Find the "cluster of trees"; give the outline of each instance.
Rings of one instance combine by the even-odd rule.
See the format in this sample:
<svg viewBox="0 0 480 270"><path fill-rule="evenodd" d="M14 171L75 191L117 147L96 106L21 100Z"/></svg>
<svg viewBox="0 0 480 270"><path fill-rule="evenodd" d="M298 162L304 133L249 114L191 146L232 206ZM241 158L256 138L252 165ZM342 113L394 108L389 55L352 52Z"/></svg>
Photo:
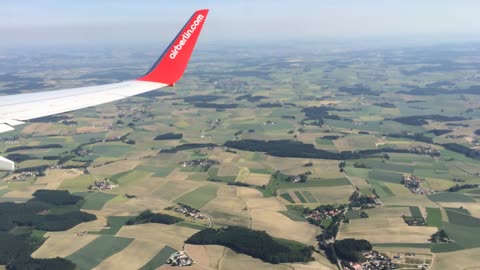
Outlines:
<svg viewBox="0 0 480 270"><path fill-rule="evenodd" d="M210 143L190 143L181 145L168 149L163 149L159 152L164 153L175 153L179 151L195 149L202 148L212 148L217 146L216 144Z"/></svg>
<svg viewBox="0 0 480 270"><path fill-rule="evenodd" d="M73 205L83 199L81 196L78 196L70 194L67 190L38 190L33 193L33 196L38 200L59 206L64 205Z"/></svg>
<svg viewBox="0 0 480 270"><path fill-rule="evenodd" d="M333 107L325 106L314 106L310 107L307 107L303 109L302 110L306 118L301 122L303 123L308 120L315 121L309 124L320 126L324 125L324 119L333 119L338 120L341 118L337 115L333 115L329 113L329 111L336 110L338 111L339 109Z"/></svg>
<svg viewBox="0 0 480 270"><path fill-rule="evenodd" d="M237 108L238 106L238 104L230 103L232 104L223 104L213 103L204 102L200 103L194 103L194 106L200 108L205 108L222 109L230 109Z"/></svg>
<svg viewBox="0 0 480 270"><path fill-rule="evenodd" d="M362 253L368 251L372 251L372 245L366 240L360 239L362 240L358 240L351 238L340 240L336 240L334 244L333 244L336 256L341 259L346 261L355 262L361 262L366 261Z"/></svg>
<svg viewBox="0 0 480 270"><path fill-rule="evenodd" d="M399 91L398 93L409 94L407 95L429 96L433 95L450 94L454 94L456 95L461 94L465 94L480 95L480 86L472 86L468 88L459 88L452 90L448 90L438 91L438 88L427 87L423 88L417 87L410 90L403 91ZM403 70L402 73L404 73Z"/></svg>
<svg viewBox="0 0 480 270"><path fill-rule="evenodd" d="M386 102L381 102L383 103L376 103L372 104L383 108L396 108L395 104Z"/></svg>
<svg viewBox="0 0 480 270"><path fill-rule="evenodd" d="M235 252L245 254L262 260L263 261L275 264L287 262L306 262L312 260L311 256L314 248L301 244L273 238L264 231L258 231L246 228L233 226L228 228L216 229L205 229L191 236L185 243L200 245L221 245L230 248Z"/></svg>
<svg viewBox="0 0 480 270"><path fill-rule="evenodd" d="M95 220L97 216L80 211L80 205L82 197L72 195L67 191L43 190L38 190L33 194L34 198L24 203L18 203L8 202L0 203L0 265L6 265L6 270L21 270L62 269L71 270L75 269L75 264L67 260L61 258L47 259L35 259L30 256L46 240L42 237L32 235L33 229L48 231L61 231L69 229L83 222ZM11 233L15 227L22 227L22 230L15 230L15 233Z"/></svg>
<svg viewBox="0 0 480 270"><path fill-rule="evenodd" d="M35 259L30 256L36 249L40 247L44 240L43 238L37 238L31 237L29 232L25 233L26 234L15 235L0 231L0 265L5 265L7 270L31 270L54 269L60 269L71 270L75 269L75 264L63 258L45 259Z"/></svg>
<svg viewBox="0 0 480 270"><path fill-rule="evenodd" d="M436 243L449 242L451 241L448 236L446 232L442 229L431 235L430 240L432 243Z"/></svg>
<svg viewBox="0 0 480 270"><path fill-rule="evenodd" d="M136 217L129 219L126 223L126 225L131 225L149 223L155 223L166 224L168 225L177 223L183 221L183 219L166 214L156 213L154 213L150 210L145 210Z"/></svg>
<svg viewBox="0 0 480 270"><path fill-rule="evenodd" d="M440 136L453 132L452 130L448 129L434 129L427 131L427 133L431 133L435 135L436 136Z"/></svg>
<svg viewBox="0 0 480 270"><path fill-rule="evenodd" d="M258 104L257 107L260 108L269 108L282 107L282 104L280 103L260 103L262 104Z"/></svg>
<svg viewBox="0 0 480 270"><path fill-rule="evenodd" d="M12 147L5 150L5 152L13 152L22 150L41 149L59 148L63 148L64 147L60 144L46 144L46 145L28 146L25 145L23 146Z"/></svg>
<svg viewBox="0 0 480 270"><path fill-rule="evenodd" d="M267 99L269 97L263 96L252 96L252 94L246 94L244 95L238 96L238 97L234 99L238 101L245 100L247 100L249 102L255 102L259 101L263 99Z"/></svg>
<svg viewBox="0 0 480 270"><path fill-rule="evenodd" d="M306 144L298 141L284 140L270 140L270 141L250 139L244 139L246 140L229 141L225 142L224 146L246 151L251 151L264 152L272 156L285 157L314 158L336 160L345 160L356 159L381 153L387 153L391 152L398 153L409 153L411 152L407 149L383 148L363 150L357 152L345 151L338 153L315 148L313 144Z"/></svg>
<svg viewBox="0 0 480 270"><path fill-rule="evenodd" d="M358 191L354 191L354 193L349 197L350 202L349 206L350 208L354 208L359 207L363 209L370 208L372 208L368 206L376 203L375 199L369 196L363 195L361 195Z"/></svg>
<svg viewBox="0 0 480 270"><path fill-rule="evenodd" d="M61 231L69 229L83 222L95 220L97 216L80 211L78 196L71 195L67 192L64 194L53 191L44 190L34 196L36 197L24 203L18 203L8 202L0 203L0 231L9 231L17 226L27 226L35 229L49 231ZM65 205L69 205L73 207L64 208ZM54 210L62 208L58 213Z"/></svg>
<svg viewBox="0 0 480 270"><path fill-rule="evenodd" d="M351 87L341 87L338 89L339 91L347 93L351 95L368 95L377 96L381 93L373 91L367 86L366 86L359 84L357 84Z"/></svg>
<svg viewBox="0 0 480 270"><path fill-rule="evenodd" d="M166 140L181 139L183 138L183 134L179 133L163 133L165 134L161 134L155 137L154 140Z"/></svg>
<svg viewBox="0 0 480 270"><path fill-rule="evenodd" d="M459 185L457 184L447 189L446 191L451 192L455 192L459 191L463 189L468 189L477 188L480 186L477 184L467 184Z"/></svg>
<svg viewBox="0 0 480 270"><path fill-rule="evenodd" d="M442 146L451 151L463 154L468 157L476 159L479 159L480 157L480 151L473 149L470 148L466 146L456 143L448 143L444 144L439 144Z"/></svg>
<svg viewBox="0 0 480 270"><path fill-rule="evenodd" d="M191 96L188 96L184 98L183 97L184 102L194 103L197 102L209 102L217 100L226 98L226 96L210 95L195 95Z"/></svg>
<svg viewBox="0 0 480 270"><path fill-rule="evenodd" d="M460 116L455 116L433 115L416 115L414 116L409 116L399 117L391 119L392 120L403 124L420 126L428 124L429 123L425 120L431 120L439 122L457 121L461 121L466 120L468 119Z"/></svg>

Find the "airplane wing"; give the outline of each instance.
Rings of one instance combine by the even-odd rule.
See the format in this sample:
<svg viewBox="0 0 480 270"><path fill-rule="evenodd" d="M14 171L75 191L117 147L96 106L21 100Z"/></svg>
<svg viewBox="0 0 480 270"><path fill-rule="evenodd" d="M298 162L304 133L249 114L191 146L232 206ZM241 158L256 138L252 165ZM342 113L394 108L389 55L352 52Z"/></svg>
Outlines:
<svg viewBox="0 0 480 270"><path fill-rule="evenodd" d="M181 77L185 70L208 13L208 9L196 11L193 15L148 72L139 79L110 84L86 87L41 92L4 96L0 96L0 133L13 130L14 126L22 124L27 120L75 110L118 100L168 86L173 86ZM0 170L14 170L14 162L0 156Z"/></svg>

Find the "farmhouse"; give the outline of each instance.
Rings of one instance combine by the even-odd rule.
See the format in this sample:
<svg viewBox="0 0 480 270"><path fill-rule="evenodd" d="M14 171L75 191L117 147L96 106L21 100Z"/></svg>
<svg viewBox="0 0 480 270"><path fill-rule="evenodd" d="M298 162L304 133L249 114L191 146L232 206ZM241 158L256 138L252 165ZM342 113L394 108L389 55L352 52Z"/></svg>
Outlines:
<svg viewBox="0 0 480 270"><path fill-rule="evenodd" d="M117 186L111 184L110 181L110 179L106 178L103 180L99 181L95 181L94 184L89 186L88 189L91 190L108 190L112 189Z"/></svg>
<svg viewBox="0 0 480 270"><path fill-rule="evenodd" d="M188 266L192 265L193 261L190 257L183 252L182 251L178 251L178 252L173 253L166 262L166 263L171 265L174 266L178 266L182 267L184 266Z"/></svg>
<svg viewBox="0 0 480 270"><path fill-rule="evenodd" d="M194 219L205 219L205 215L201 214L199 210L192 208L186 205L180 204L178 206L172 207L167 208L166 210L170 210L174 211L178 213L181 213L188 217L192 217Z"/></svg>
<svg viewBox="0 0 480 270"><path fill-rule="evenodd" d="M188 161L184 161L182 164L183 167L199 167L203 170L201 171L206 171L211 167L215 165L219 165L220 164L218 161L211 159L206 158L202 158L200 159L190 160Z"/></svg>
<svg viewBox="0 0 480 270"><path fill-rule="evenodd" d="M412 193L417 194L425 195L426 194L430 194L433 192L428 191L423 188L420 187L420 184L425 180L417 176L411 175L405 175L407 176L403 176L403 180L401 182L405 187L409 189Z"/></svg>

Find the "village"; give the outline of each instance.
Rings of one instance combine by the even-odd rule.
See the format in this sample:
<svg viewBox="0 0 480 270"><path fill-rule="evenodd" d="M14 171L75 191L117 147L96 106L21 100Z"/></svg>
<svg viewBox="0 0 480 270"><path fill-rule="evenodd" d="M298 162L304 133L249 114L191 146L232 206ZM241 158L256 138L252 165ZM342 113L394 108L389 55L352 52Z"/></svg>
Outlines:
<svg viewBox="0 0 480 270"><path fill-rule="evenodd" d="M94 181L94 184L89 186L88 185L88 190L92 190L90 191L97 190L110 190L116 187L116 185L111 184L110 179L106 178L105 178L102 180L98 181Z"/></svg>
<svg viewBox="0 0 480 270"><path fill-rule="evenodd" d="M417 176L411 175L404 175L402 180L401 183L413 193L415 194L426 195L432 194L432 192L425 189L419 186L425 180Z"/></svg>
<svg viewBox="0 0 480 270"><path fill-rule="evenodd" d="M199 210L192 208L186 205L180 204L176 205L178 206L174 206L168 207L164 210L170 210L179 213L183 214L188 217L190 217L194 219L198 219L202 220L206 218L206 216L201 213L200 212Z"/></svg>
<svg viewBox="0 0 480 270"><path fill-rule="evenodd" d="M343 270L379 270L402 269L420 269L425 270L429 269L432 259L431 254L418 254L410 252L396 252L391 254L387 253L381 253L375 250L370 250L372 251L362 253L365 259L365 262L343 262L344 266Z"/></svg>
<svg viewBox="0 0 480 270"><path fill-rule="evenodd" d="M201 171L208 171L209 168L215 165L217 165L221 164L217 161L212 159L205 158L201 158L199 159L185 161L181 163L183 167L200 167L201 169Z"/></svg>
<svg viewBox="0 0 480 270"><path fill-rule="evenodd" d="M440 151L439 151L436 149L429 146L416 145L412 145L411 147L410 145L409 151L412 153L422 155L427 155L433 158L438 158L440 155Z"/></svg>

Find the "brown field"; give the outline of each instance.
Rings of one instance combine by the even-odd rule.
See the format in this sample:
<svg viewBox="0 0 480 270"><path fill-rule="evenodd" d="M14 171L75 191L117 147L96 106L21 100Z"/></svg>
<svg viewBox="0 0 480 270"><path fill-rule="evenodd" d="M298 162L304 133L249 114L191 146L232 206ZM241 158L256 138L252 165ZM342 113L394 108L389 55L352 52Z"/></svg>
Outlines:
<svg viewBox="0 0 480 270"><path fill-rule="evenodd" d="M126 248L119 252L109 257L103 261L96 267L93 269L100 270L105 270L128 269L139 269L154 257L165 245L160 242L155 241L135 240L126 247Z"/></svg>
<svg viewBox="0 0 480 270"><path fill-rule="evenodd" d="M127 226L123 226L118 233L117 236L131 238L138 240L144 240L149 241L160 242L170 246L176 249L181 250L185 240L198 231L190 228L176 226L172 225L157 224L149 223L151 224L146 224Z"/></svg>
<svg viewBox="0 0 480 270"><path fill-rule="evenodd" d="M41 188L50 189L57 189L62 183L65 179L71 179L80 175L83 174L82 171L77 170L73 169L66 170L64 169L47 169L45 172L46 176L37 178L35 182L36 185L45 185Z"/></svg>
<svg viewBox="0 0 480 270"><path fill-rule="evenodd" d="M258 209L251 210L252 222L252 229L259 230L264 230L275 237L288 239L311 245L316 245L315 236L321 232L320 228L305 222L297 222L292 220L280 213L268 210Z"/></svg>
<svg viewBox="0 0 480 270"><path fill-rule="evenodd" d="M469 269L473 270L476 269L480 269L480 263L478 259L478 254L480 254L480 248L475 248L473 249L469 249L465 250L446 253L435 254L434 257L433 264L431 269L436 270L441 270L448 269L454 270Z"/></svg>
<svg viewBox="0 0 480 270"><path fill-rule="evenodd" d="M201 211L209 215L217 225L240 225L250 227L250 216L249 211L245 209L246 205L240 198L236 196L236 187L232 186L220 185L215 199L212 200L202 207Z"/></svg>
<svg viewBox="0 0 480 270"><path fill-rule="evenodd" d="M395 218L372 218L351 220L349 224L342 224L337 239L354 238L358 238L365 239L373 243L428 243L429 236L436 232L437 228L432 227L408 226L401 217Z"/></svg>
<svg viewBox="0 0 480 270"><path fill-rule="evenodd" d="M76 236L74 232L70 231L64 232L48 233L48 238L43 245L32 254L32 258L46 258L65 257L73 253L86 245L98 237L100 235L94 235Z"/></svg>

